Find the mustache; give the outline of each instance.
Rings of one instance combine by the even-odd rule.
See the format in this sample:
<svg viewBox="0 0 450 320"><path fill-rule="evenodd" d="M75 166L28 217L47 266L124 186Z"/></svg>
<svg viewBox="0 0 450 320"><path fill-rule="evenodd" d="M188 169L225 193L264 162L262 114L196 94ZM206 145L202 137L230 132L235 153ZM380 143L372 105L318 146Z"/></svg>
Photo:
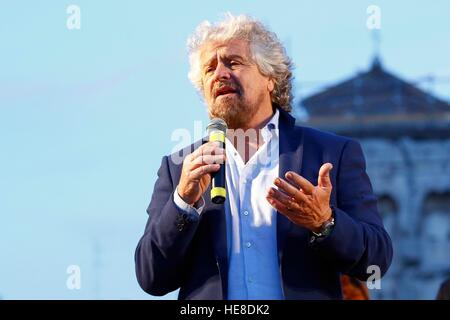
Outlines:
<svg viewBox="0 0 450 320"><path fill-rule="evenodd" d="M226 87L230 88L234 90L239 94L241 93L241 86L237 83L233 81L220 81L214 86L213 91L214 96L216 96L218 91L225 87Z"/></svg>

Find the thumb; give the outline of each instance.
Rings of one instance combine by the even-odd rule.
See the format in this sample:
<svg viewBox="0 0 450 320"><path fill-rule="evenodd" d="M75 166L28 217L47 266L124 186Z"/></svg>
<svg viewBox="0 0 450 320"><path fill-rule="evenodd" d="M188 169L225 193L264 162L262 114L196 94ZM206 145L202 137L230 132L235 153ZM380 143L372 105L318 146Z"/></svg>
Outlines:
<svg viewBox="0 0 450 320"><path fill-rule="evenodd" d="M329 174L333 167L331 163L326 163L322 165L319 171L318 182L318 186L324 188L331 188L332 186L330 176Z"/></svg>

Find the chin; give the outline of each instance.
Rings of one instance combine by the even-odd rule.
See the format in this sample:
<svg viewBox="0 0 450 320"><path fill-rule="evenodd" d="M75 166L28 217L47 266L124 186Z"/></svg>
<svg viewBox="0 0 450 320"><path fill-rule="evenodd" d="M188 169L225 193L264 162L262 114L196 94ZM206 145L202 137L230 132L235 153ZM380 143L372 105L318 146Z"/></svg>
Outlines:
<svg viewBox="0 0 450 320"><path fill-rule="evenodd" d="M223 119L227 124L229 129L235 129L242 128L245 123L247 123L248 119L247 120L248 115L241 110L233 107L229 107L231 108L226 108L222 109L218 112L211 112L212 117L218 117Z"/></svg>
<svg viewBox="0 0 450 320"><path fill-rule="evenodd" d="M250 119L253 116L251 108L247 107L245 103L239 99L233 96L225 96L215 100L215 102L209 108L209 112L212 117L218 117L223 119L227 124L229 129L235 129L242 128Z"/></svg>

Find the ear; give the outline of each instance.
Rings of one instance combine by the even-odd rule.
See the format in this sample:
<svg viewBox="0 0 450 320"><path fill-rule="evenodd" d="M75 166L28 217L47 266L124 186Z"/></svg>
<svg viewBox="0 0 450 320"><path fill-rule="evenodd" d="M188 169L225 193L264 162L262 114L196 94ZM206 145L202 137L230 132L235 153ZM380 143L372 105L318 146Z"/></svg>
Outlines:
<svg viewBox="0 0 450 320"><path fill-rule="evenodd" d="M267 86L268 91L271 93L274 89L275 85L273 79L269 79Z"/></svg>

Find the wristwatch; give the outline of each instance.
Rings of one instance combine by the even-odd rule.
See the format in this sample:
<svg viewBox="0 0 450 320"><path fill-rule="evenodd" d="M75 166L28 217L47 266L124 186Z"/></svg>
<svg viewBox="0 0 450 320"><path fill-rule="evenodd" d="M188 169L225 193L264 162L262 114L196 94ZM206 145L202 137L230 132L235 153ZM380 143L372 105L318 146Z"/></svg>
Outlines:
<svg viewBox="0 0 450 320"><path fill-rule="evenodd" d="M321 229L319 233L317 233L313 231L311 232L317 237L324 237L328 236L331 232L335 224L334 222L334 218L331 218L331 219L325 222L324 223L321 227Z"/></svg>
<svg viewBox="0 0 450 320"><path fill-rule="evenodd" d="M313 235L317 238L323 238L329 235L333 229L334 225L335 225L334 214L334 208L332 207L331 206L332 214L331 218L323 223L319 232L318 233L313 231L311 231Z"/></svg>

